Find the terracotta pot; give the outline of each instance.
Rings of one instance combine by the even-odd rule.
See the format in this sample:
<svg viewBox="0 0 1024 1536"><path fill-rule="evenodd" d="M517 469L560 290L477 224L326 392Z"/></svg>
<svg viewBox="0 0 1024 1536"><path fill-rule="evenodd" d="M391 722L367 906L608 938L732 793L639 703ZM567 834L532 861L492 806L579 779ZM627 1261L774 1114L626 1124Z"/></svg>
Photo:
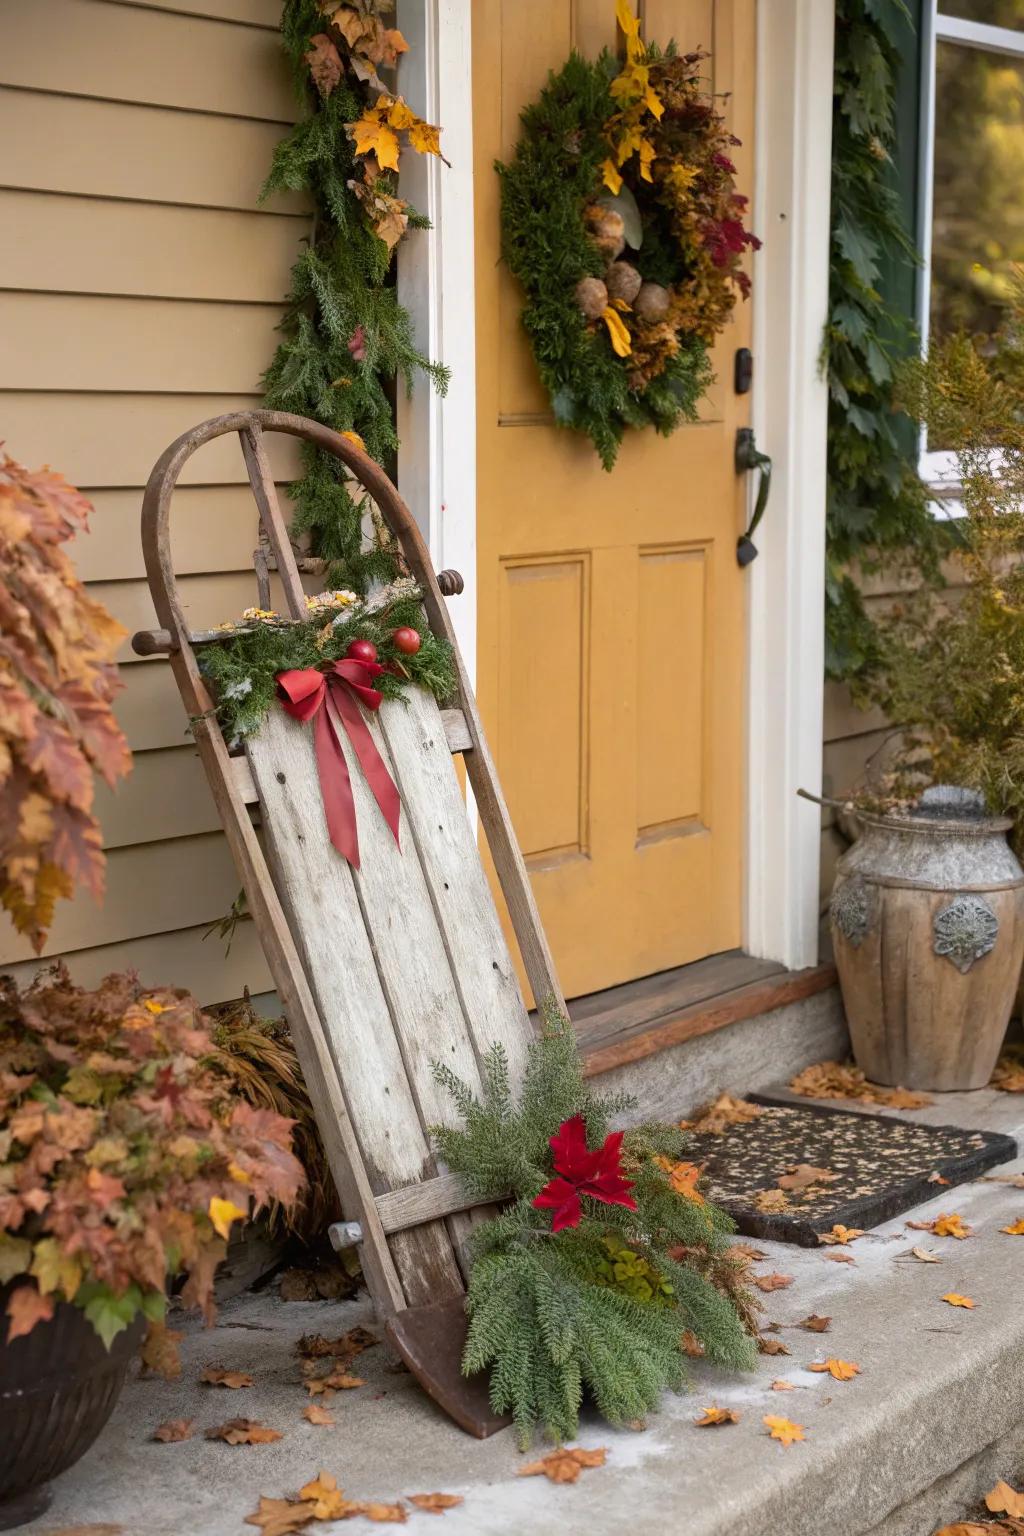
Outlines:
<svg viewBox="0 0 1024 1536"><path fill-rule="evenodd" d="M0 1530L7 1530L37 1518L50 1503L48 1481L75 1463L90 1447L108 1421L122 1389L126 1371L140 1341L144 1325L141 1317L114 1338L109 1353L80 1309L62 1302L49 1322L37 1324L30 1334L0 1346ZM17 1279L0 1288L0 1317L5 1312L8 1294L18 1283Z"/></svg>
<svg viewBox="0 0 1024 1536"><path fill-rule="evenodd" d="M982 1087L988 1082L1003 1041L1024 959L1024 871L1005 840L1011 821L987 816L974 793L939 785L926 793L917 812L907 816L858 815L862 834L839 861L829 910L834 949L856 1062L872 1081L939 1091Z"/></svg>

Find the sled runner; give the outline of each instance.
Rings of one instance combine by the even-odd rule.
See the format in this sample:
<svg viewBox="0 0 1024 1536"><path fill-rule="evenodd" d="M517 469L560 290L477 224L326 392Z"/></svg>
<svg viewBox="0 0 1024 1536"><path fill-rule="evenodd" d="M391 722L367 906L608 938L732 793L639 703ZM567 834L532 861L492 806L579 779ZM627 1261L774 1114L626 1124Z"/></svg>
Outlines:
<svg viewBox="0 0 1024 1536"><path fill-rule="evenodd" d="M524 1062L531 1026L451 759L461 753L534 998L562 1002L547 943L447 612L445 598L463 589L457 572L435 574L426 546L406 506L383 471L353 443L313 421L276 411L232 413L201 423L169 446L152 470L143 501L142 533L147 575L161 629L136 633L133 647L140 656L168 655L265 954L293 1036L352 1241L359 1242L363 1274L389 1336L422 1385L465 1430L483 1437L502 1425L488 1405L486 1381L461 1376L467 1236L478 1215L457 1178L438 1170L427 1127L448 1117L450 1105L432 1075L432 1061L444 1061L465 1081L477 1084L480 1055L496 1040L504 1043L514 1075ZM361 855L356 869L329 840L311 728L274 707L241 751L232 752L221 731L196 653L224 634L190 631L171 560L170 517L174 487L193 452L217 437L237 433L288 617L308 617L300 570L271 476L264 439L270 431L290 434L335 455L372 498L422 592L427 625L452 645L459 682L450 708L441 709L425 689L410 687L405 702L386 702L367 725L400 794L400 849L346 743ZM262 548L253 556L260 607L269 607L269 558Z"/></svg>

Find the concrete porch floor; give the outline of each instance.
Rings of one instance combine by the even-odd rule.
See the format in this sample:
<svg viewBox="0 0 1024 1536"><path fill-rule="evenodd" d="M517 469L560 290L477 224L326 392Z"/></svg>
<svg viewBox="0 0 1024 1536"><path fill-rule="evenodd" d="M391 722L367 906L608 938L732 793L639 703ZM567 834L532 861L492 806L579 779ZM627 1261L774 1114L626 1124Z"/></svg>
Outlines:
<svg viewBox="0 0 1024 1536"><path fill-rule="evenodd" d="M990 1181L942 1191L909 1215L918 1220L957 1210L978 1234L962 1242L906 1229L902 1216L850 1246L856 1265L832 1262L827 1253L768 1243L755 1272L793 1274L793 1285L765 1297L764 1322L777 1321L791 1356L763 1357L750 1376L730 1376L696 1364L694 1392L668 1399L644 1432L613 1432L593 1416L584 1420L579 1444L608 1447L607 1463L568 1487L515 1475L523 1461L508 1430L486 1442L473 1441L447 1422L380 1347L363 1354L356 1367L367 1386L333 1397L334 1429L307 1424L294 1344L303 1332L339 1333L359 1323L374 1326L369 1303L283 1303L272 1292L244 1295L225 1305L214 1329L186 1322L181 1380L131 1379L110 1425L83 1461L58 1480L47 1517L22 1529L29 1535L95 1523L120 1526L127 1536L242 1536L259 1497L291 1494L324 1467L353 1498L397 1499L406 1494L437 1491L463 1495L464 1503L442 1515L447 1536L524 1536L528 1533L602 1533L634 1527L689 1536L805 1536L826 1531L883 1536L928 1536L942 1522L959 1517L1001 1476L1017 1486L1024 1471L1024 1312L1019 1293L1024 1264L1024 1240L998 1231L1024 1214L1024 1190ZM1024 1098L984 1091L941 1096L933 1107L905 1118L1022 1133ZM284 1432L284 1439L271 1445L234 1447L202 1439L204 1428L244 1415ZM253 1388L233 1391L197 1384L207 1364L247 1371L256 1379ZM767 1438L764 1414L779 1414L805 1426L806 1441L787 1448ZM165 1446L149 1439L160 1421L194 1417L195 1439ZM807 1371L807 1365L830 1356L857 1362L862 1374L847 1383ZM700 1431L691 1421L710 1402L739 1410L739 1424ZM824 1336L786 1326L812 1313L831 1315L833 1327ZM940 1253L941 1265L901 1258L916 1243ZM973 1311L953 1308L939 1299L948 1292L967 1294L977 1303ZM412 1530L431 1530L437 1518L409 1507ZM792 1380L796 1391L772 1392L771 1381ZM1021 1159L996 1172L1024 1171Z"/></svg>

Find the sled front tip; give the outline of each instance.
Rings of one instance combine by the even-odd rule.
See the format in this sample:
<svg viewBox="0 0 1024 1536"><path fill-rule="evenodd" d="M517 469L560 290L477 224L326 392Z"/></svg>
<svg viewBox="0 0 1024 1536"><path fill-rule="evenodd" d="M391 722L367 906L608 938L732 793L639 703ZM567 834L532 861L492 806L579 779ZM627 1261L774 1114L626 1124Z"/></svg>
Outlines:
<svg viewBox="0 0 1024 1536"><path fill-rule="evenodd" d="M466 1432L481 1440L512 1423L509 1415L496 1415L490 1405L486 1372L467 1377L462 1374L461 1364L466 1338L465 1298L457 1297L440 1304L407 1308L392 1315L386 1323L386 1335L427 1394Z"/></svg>

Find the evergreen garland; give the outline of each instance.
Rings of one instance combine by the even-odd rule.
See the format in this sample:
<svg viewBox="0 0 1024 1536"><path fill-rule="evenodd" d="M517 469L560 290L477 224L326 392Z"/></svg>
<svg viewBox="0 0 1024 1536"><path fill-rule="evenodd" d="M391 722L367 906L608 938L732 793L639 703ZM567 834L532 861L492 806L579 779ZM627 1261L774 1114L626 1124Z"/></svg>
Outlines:
<svg viewBox="0 0 1024 1536"><path fill-rule="evenodd" d="M826 610L827 672L832 678L865 679L879 664L879 639L849 568L853 563L870 572L903 556L931 575L936 572L941 539L916 464L916 425L900 412L894 400L894 361L918 348L915 326L885 301L877 283L885 259L915 264L918 256L906 231L890 169L894 144L894 100L900 64L899 32L911 18L902 0L836 0L829 315L823 348L829 386Z"/></svg>
<svg viewBox="0 0 1024 1536"><path fill-rule="evenodd" d="M625 429L650 426L667 436L682 422L695 420L699 401L712 380L708 349L749 282L739 266L746 247L759 244L743 227L746 200L737 194L729 152L735 143L699 80L702 57L644 46L628 2L619 0L615 11L627 45L624 65L606 51L593 63L574 53L521 116L521 137L510 163L495 165L501 179L503 255L526 294L522 320L557 423L582 432L593 441L605 469L612 469Z"/></svg>
<svg viewBox="0 0 1024 1536"><path fill-rule="evenodd" d="M497 1412L511 1411L522 1445L539 1428L556 1441L574 1437L585 1391L610 1423L624 1424L654 1410L664 1389L681 1390L688 1378L680 1340L687 1329L697 1337L710 1360L737 1368L751 1368L757 1354L750 1332L753 1307L742 1283L743 1264L730 1255L726 1239L733 1223L697 1192L691 1179L674 1183L670 1175L685 1147L685 1136L675 1127L645 1125L625 1133L620 1154L636 1210L582 1196L579 1225L554 1232L550 1212L532 1203L551 1178L550 1139L571 1116L583 1116L589 1148L597 1148L607 1135L609 1117L632 1106L629 1096L598 1097L586 1085L570 1022L547 1006L542 1033L531 1045L521 1093L514 1103L505 1052L495 1044L484 1059L481 1099L446 1066L435 1064L435 1077L450 1093L464 1128L435 1127L439 1155L480 1201L512 1195L514 1203L474 1230L468 1299L469 1327L463 1366L465 1374L491 1368L491 1403Z"/></svg>
<svg viewBox="0 0 1024 1536"><path fill-rule="evenodd" d="M401 579L378 593L368 605L354 600L354 593L324 594L350 600L337 609L311 598L308 621L289 621L253 610L252 626L235 630L225 625L225 639L201 648L198 662L216 701L216 713L225 737L231 745L256 732L277 698L276 675L282 671L317 667L343 657L353 640L368 640L376 646L379 661L387 668L373 683L386 699L400 699L410 681L425 687L443 702L456 692L455 668L450 646L431 632L423 617L420 591L410 579ZM394 631L405 626L417 630L421 647L412 655L399 651L393 640Z"/></svg>
<svg viewBox="0 0 1024 1536"><path fill-rule="evenodd" d="M347 6L311 0L285 0L281 31L305 115L278 145L260 199L283 190L306 192L314 206L313 233L294 265L280 344L264 379L266 406L306 416L358 439L373 459L386 467L398 446L391 393L396 377L410 390L420 370L444 393L449 371L425 357L414 344L410 314L400 305L393 282L393 251L405 227L426 227L428 222L397 195L397 144L392 168L363 148L351 129L388 103L396 120L426 129L400 99L386 95L375 65L389 63L406 47L399 33L385 29L379 14L392 8L382 0L362 0ZM368 502L333 456L307 443L302 448L302 476L289 488L296 507L292 533L308 537L310 552L327 560L326 582L365 593L370 582L390 580L400 572L396 554L386 541L362 550L362 523ZM436 153L435 140L418 147Z"/></svg>

